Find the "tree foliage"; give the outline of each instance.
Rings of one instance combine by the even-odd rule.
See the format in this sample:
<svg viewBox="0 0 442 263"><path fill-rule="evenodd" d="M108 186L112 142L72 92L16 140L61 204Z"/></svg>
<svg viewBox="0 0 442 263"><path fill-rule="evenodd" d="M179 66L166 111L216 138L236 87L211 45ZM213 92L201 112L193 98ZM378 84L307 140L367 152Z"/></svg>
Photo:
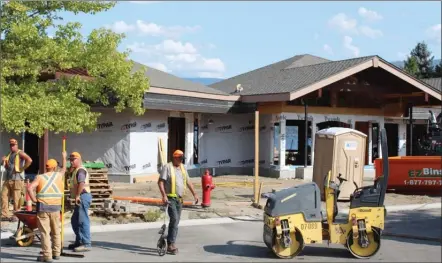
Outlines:
<svg viewBox="0 0 442 263"><path fill-rule="evenodd" d="M442 77L442 59L439 64L440 65L436 65L435 68L434 73L434 77Z"/></svg>
<svg viewBox="0 0 442 263"><path fill-rule="evenodd" d="M419 67L417 59L415 56L409 56L405 62L404 60L404 70L411 75L415 77L419 77Z"/></svg>
<svg viewBox="0 0 442 263"><path fill-rule="evenodd" d="M117 113L129 108L137 115L143 114L143 94L150 86L143 69L132 73L133 64L128 58L128 52L119 52L117 49L124 36L103 28L93 30L86 38L80 32L81 24L77 22L57 23L63 18L59 16L60 12L86 13L93 14L106 11L113 7L116 3L105 1L10 1L2 3L0 24L1 72L0 82L1 90L1 123L4 130L17 133L24 130L41 136L45 129L56 132L73 132L77 133L95 130L97 120L100 114L92 111L91 105L113 106ZM91 78L85 79L76 75L56 81L49 81L44 77L67 69L85 69ZM51 28L55 30L54 36L49 36L47 31Z"/></svg>
<svg viewBox="0 0 442 263"><path fill-rule="evenodd" d="M410 53L410 56L415 57L418 65L419 71L417 76L420 78L429 78L433 76L433 62L434 56L432 56L432 53L425 42L419 42L415 47Z"/></svg>

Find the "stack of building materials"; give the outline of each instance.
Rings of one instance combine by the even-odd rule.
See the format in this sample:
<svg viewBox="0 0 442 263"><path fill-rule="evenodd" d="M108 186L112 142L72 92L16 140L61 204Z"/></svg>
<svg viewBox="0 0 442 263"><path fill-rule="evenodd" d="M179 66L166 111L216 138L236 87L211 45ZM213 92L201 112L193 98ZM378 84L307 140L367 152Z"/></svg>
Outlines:
<svg viewBox="0 0 442 263"><path fill-rule="evenodd" d="M132 203L129 201L110 200L106 200L104 203L104 209L94 211L94 214L101 215L106 217L129 216L141 216L145 213L149 211L149 207L145 205Z"/></svg>
<svg viewBox="0 0 442 263"><path fill-rule="evenodd" d="M89 182L91 190L92 198L92 202L90 208L91 211L95 211L104 209L106 201L112 200L112 190L108 180L108 169L104 167L101 163L84 163L85 168L87 169L90 176ZM68 189L65 193L66 199L65 197L66 203L64 204L73 209L75 200L70 197ZM70 174L68 172L66 177L69 183L70 178Z"/></svg>

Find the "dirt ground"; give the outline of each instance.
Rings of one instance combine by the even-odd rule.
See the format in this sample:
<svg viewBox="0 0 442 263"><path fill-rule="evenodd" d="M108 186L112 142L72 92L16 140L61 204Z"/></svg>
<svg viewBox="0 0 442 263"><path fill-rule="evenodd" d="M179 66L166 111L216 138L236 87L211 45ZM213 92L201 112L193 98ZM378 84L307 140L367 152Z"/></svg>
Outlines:
<svg viewBox="0 0 442 263"><path fill-rule="evenodd" d="M200 205L193 207L185 208L183 212L183 219L205 218L228 216L262 216L262 211L255 208L251 207L251 200L253 197L253 187L254 176L235 176L224 176L214 177L213 180L216 187L212 192L211 197L211 207L203 209ZM150 182L146 183L133 184L121 183L112 183L113 193L114 196L134 196L160 198L159 190L156 182ZM433 197L422 195L407 195L391 193L387 193L385 201L385 206L392 205L419 204L440 202L440 197ZM261 177L259 182L263 182L262 193L267 193L272 191L272 189L279 190L304 183L304 181L296 179L285 180ZM201 178L190 178L196 190L201 202L202 198ZM193 201L193 197L188 189L184 198L187 201ZM349 207L349 202L339 202L338 205L341 209ZM261 197L261 204L265 205L266 199ZM365 185L369 185L373 182L364 182Z"/></svg>

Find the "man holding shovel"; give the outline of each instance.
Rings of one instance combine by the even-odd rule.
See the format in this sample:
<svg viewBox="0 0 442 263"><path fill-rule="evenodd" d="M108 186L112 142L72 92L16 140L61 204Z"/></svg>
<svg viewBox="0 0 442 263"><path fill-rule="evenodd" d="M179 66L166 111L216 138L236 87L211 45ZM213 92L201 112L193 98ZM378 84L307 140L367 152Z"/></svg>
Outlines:
<svg viewBox="0 0 442 263"><path fill-rule="evenodd" d="M12 196L14 204L14 211L19 211L21 205L19 201L21 197L24 185L24 170L28 168L32 164L32 159L23 151L18 148L17 140L13 139L9 140L10 149L10 153L2 158L3 164L6 170L6 179L3 185L2 190L2 221L6 220L17 221L17 219L15 216L9 217L9 197ZM22 162L24 159L25 163L22 167Z"/></svg>
<svg viewBox="0 0 442 263"><path fill-rule="evenodd" d="M70 160L72 172L70 184L70 195L72 199L75 199L75 206L71 221L72 228L76 237L75 243L68 246L69 249L72 249L76 252L82 252L89 251L91 247L90 222L88 211L92 201L91 190L89 184L89 174L86 168L82 164L81 155L77 152L70 153Z"/></svg>
<svg viewBox="0 0 442 263"><path fill-rule="evenodd" d="M42 255L37 257L37 261L46 262L52 262L52 259L59 259L61 252L62 245L61 243L60 216L64 186L63 177L66 171L66 152L62 152L62 167L57 173L57 161L53 159L48 160L46 164L46 173L38 175L32 183L27 188L28 193L32 201L37 204L37 218L38 228L41 234ZM37 189L35 197L34 193L34 189Z"/></svg>

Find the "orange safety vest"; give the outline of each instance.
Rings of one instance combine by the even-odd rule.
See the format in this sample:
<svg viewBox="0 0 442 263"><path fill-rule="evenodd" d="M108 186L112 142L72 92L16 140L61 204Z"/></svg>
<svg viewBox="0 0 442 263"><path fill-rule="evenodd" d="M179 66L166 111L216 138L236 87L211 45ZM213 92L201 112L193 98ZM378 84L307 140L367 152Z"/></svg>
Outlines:
<svg viewBox="0 0 442 263"><path fill-rule="evenodd" d="M20 173L20 158L19 154L21 151L22 150L18 150L14 159L14 170L16 173ZM9 160L11 153L10 151L9 154L6 156L8 164L9 166Z"/></svg>
<svg viewBox="0 0 442 263"><path fill-rule="evenodd" d="M91 193L91 190L89 184L89 174L86 168L82 167L78 167L73 171L70 182L70 192L71 198L75 198L77 189L78 187L77 173L80 168L85 170L86 172L86 176L85 181L84 188L86 192Z"/></svg>
<svg viewBox="0 0 442 263"><path fill-rule="evenodd" d="M47 173L38 175L39 183L37 187L36 196L38 202L43 203L47 205L62 205L62 198L63 194L64 186L61 174L57 172L53 172L51 176L50 173Z"/></svg>

